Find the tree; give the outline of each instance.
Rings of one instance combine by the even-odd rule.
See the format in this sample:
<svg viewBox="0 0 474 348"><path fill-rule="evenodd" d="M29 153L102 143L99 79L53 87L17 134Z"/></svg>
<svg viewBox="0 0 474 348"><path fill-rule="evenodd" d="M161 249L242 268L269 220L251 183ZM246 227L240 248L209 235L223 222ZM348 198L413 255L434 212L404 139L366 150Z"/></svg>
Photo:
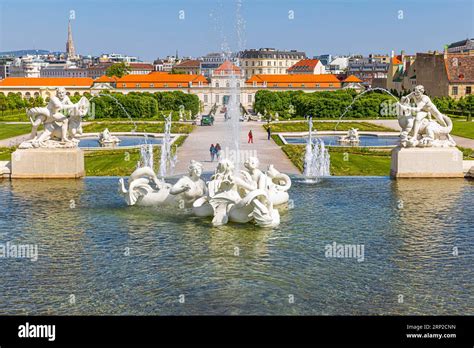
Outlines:
<svg viewBox="0 0 474 348"><path fill-rule="evenodd" d="M116 63L110 66L106 71L106 75L110 77L115 76L120 78L130 73L131 69L126 63L122 62L118 63Z"/></svg>

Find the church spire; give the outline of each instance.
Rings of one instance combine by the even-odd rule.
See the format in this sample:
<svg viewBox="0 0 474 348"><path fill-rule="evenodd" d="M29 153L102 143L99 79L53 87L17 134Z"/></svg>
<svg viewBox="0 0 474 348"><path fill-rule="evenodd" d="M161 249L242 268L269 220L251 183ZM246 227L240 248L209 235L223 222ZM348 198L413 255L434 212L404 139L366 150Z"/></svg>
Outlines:
<svg viewBox="0 0 474 348"><path fill-rule="evenodd" d="M76 57L75 49L72 35L71 20L69 20L68 25L68 37L66 45L66 54L68 59L75 59Z"/></svg>

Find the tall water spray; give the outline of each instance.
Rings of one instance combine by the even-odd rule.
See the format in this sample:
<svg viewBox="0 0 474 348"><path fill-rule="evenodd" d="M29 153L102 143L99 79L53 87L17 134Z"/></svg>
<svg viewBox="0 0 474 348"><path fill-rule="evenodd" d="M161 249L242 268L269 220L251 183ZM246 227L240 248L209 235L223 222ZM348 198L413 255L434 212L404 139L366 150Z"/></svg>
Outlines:
<svg viewBox="0 0 474 348"><path fill-rule="evenodd" d="M154 164L153 153L153 145L151 144L142 144L140 147L140 159L138 163L138 167L148 167L153 169Z"/></svg>
<svg viewBox="0 0 474 348"><path fill-rule="evenodd" d="M326 148L323 140L318 138L313 138L312 132L313 124L312 119L310 116L308 119L308 127L309 131L306 148L304 167L304 176L309 180L318 180L323 177L330 176L330 156L328 151Z"/></svg>
<svg viewBox="0 0 474 348"><path fill-rule="evenodd" d="M164 135L163 140L161 147L160 168L160 177L164 178L174 172L173 171L177 160L177 156L172 156L171 145L171 123L172 114L170 113L168 117L165 117L164 131Z"/></svg>

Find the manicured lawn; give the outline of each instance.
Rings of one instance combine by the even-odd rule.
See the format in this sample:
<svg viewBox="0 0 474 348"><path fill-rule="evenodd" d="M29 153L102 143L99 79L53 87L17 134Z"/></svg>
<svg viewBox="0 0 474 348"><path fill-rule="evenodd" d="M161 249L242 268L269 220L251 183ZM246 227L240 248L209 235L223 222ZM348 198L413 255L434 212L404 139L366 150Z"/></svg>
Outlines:
<svg viewBox="0 0 474 348"><path fill-rule="evenodd" d="M464 120L462 120L452 119L453 123L453 130L451 134L467 138L474 139L474 122L472 121L468 122Z"/></svg>
<svg viewBox="0 0 474 348"><path fill-rule="evenodd" d="M386 176L390 175L390 151L373 150L360 148L337 148L331 147L329 150L331 161L331 165L330 169L331 175L338 176ZM305 145L290 145L288 144L281 147L284 152L302 173L304 169L304 165Z"/></svg>
<svg viewBox="0 0 474 348"><path fill-rule="evenodd" d="M26 115L26 111L21 110L23 111L12 112L8 111L9 112L0 113L0 122L20 122L18 121L24 122L28 122L29 120L28 116Z"/></svg>
<svg viewBox="0 0 474 348"><path fill-rule="evenodd" d="M14 137L20 135L27 134L31 132L31 125L27 124L8 124L0 123L0 140L9 138Z"/></svg>
<svg viewBox="0 0 474 348"><path fill-rule="evenodd" d="M87 176L128 176L133 172L139 159L139 150L135 149L131 150L115 150L93 151L85 153L85 167Z"/></svg>
<svg viewBox="0 0 474 348"><path fill-rule="evenodd" d="M101 122L94 122L83 126L84 132L100 132L107 128L112 132L131 132L135 126L131 122L127 123ZM160 123L137 123L137 132L164 133L164 122ZM187 134L192 132L195 126L188 124L176 123L172 123L171 130L172 133L183 133Z"/></svg>
<svg viewBox="0 0 474 348"><path fill-rule="evenodd" d="M361 131L393 131L392 129L377 125L366 122L340 122L337 128L338 131L343 131L348 130L352 128L357 128ZM304 121L300 122L280 122L270 124L272 132L299 132L308 131L308 123ZM336 125L336 122L324 122L313 121L313 129L320 131L333 131ZM269 125L264 125L265 130Z"/></svg>
<svg viewBox="0 0 474 348"><path fill-rule="evenodd" d="M11 153L15 151L16 149L16 147L0 147L0 161L10 161L11 159Z"/></svg>
<svg viewBox="0 0 474 348"><path fill-rule="evenodd" d="M129 149L125 150L113 150L91 151L85 152L85 167L87 176L128 176L135 170L140 157L138 149ZM159 171L160 153L161 155L160 146L154 146L154 161L155 171ZM172 148L173 154L177 147L183 144L187 136L181 136L174 143Z"/></svg>

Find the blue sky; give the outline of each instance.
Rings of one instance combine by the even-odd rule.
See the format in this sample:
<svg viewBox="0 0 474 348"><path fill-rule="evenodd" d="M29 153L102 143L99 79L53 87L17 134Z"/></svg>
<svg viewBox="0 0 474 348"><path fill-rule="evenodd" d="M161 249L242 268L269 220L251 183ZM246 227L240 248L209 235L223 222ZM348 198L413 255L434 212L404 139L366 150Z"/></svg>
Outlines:
<svg viewBox="0 0 474 348"><path fill-rule="evenodd" d="M172 54L178 49L180 55L197 56L227 47L231 49L269 47L304 50L310 56L327 53L338 54L361 53L388 53L392 50L413 53L436 49L441 50L445 44L473 36L474 10L473 0L133 0L0 0L0 51L36 48L63 51L67 37L67 23L70 10L75 10L76 18L73 22L73 33L77 53L98 55L107 52L123 53L138 56L143 60L150 60ZM237 34L237 18L243 22L240 39ZM240 17L235 13L241 1Z"/></svg>

